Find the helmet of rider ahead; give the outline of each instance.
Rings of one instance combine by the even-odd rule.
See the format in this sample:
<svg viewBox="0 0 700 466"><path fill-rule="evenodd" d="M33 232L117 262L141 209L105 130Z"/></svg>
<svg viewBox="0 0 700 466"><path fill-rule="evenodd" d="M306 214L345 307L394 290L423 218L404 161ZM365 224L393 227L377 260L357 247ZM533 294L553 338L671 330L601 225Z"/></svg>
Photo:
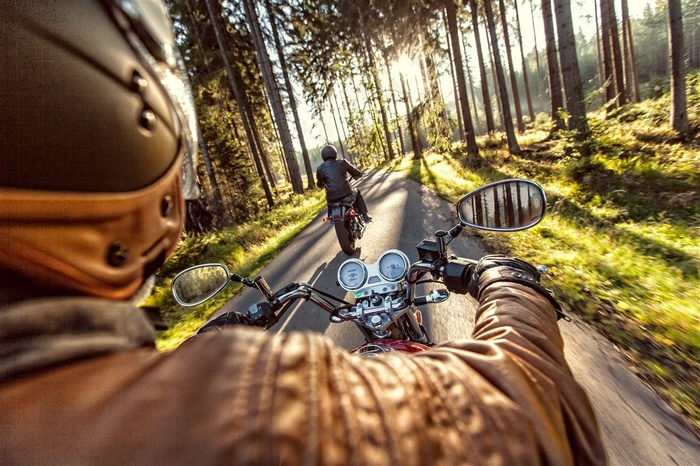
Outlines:
<svg viewBox="0 0 700 466"><path fill-rule="evenodd" d="M199 197L194 173L197 129L193 101L164 4L159 1L82 0L78 2L1 2L0 7L0 54L3 58L3 70L0 74L0 106L4 113L0 127L0 152L3 158L0 181L0 267L5 275L15 274L66 294L80 294L118 299L130 297L176 246L184 220L184 199Z"/></svg>
<svg viewBox="0 0 700 466"><path fill-rule="evenodd" d="M335 147L331 145L326 145L322 150L321 155L323 160L325 161L330 159L334 159L333 160L337 159L337 151Z"/></svg>

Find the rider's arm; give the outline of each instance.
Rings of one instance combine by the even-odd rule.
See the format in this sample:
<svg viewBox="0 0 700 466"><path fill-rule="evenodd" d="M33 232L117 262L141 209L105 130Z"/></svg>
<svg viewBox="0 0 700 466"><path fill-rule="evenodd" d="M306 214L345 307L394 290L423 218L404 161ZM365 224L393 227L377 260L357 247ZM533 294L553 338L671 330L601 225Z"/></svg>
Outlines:
<svg viewBox="0 0 700 466"><path fill-rule="evenodd" d="M361 178L363 174L360 170L348 162L344 160L346 168L346 170L352 177L352 178L356 180Z"/></svg>
<svg viewBox="0 0 700 466"><path fill-rule="evenodd" d="M564 357L562 338L558 328L554 307L548 299L530 287L515 283L501 282L491 284L481 292L473 333L473 341L445 345L469 351L458 353L460 358L486 381L513 402L522 413L519 423L529 426L536 438L542 455L551 464L600 464L605 462L605 455L593 409L585 393L574 379Z"/></svg>
<svg viewBox="0 0 700 466"><path fill-rule="evenodd" d="M323 188L325 183L325 177L322 176L322 173L320 167L319 167L316 172L316 177L317 185L319 188Z"/></svg>

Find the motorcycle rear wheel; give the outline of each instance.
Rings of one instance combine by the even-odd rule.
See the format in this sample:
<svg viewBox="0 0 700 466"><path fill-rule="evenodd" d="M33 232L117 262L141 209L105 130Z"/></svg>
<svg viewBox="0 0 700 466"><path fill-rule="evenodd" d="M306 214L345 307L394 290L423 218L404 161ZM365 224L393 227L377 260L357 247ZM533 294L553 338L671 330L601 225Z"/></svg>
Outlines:
<svg viewBox="0 0 700 466"><path fill-rule="evenodd" d="M339 222L334 224L336 234L340 245L342 250L345 254L350 255L354 253L356 248L355 244L355 240L352 234L348 220L343 222Z"/></svg>

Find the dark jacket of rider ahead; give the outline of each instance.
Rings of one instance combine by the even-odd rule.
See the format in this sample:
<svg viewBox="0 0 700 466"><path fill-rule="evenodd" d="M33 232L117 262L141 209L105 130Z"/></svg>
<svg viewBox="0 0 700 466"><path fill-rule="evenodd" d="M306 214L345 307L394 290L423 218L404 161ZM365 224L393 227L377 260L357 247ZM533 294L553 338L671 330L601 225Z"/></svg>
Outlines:
<svg viewBox="0 0 700 466"><path fill-rule="evenodd" d="M325 188L327 201L331 202L339 200L352 195L353 191L348 180L348 173L353 179L358 179L362 177L362 172L344 159L338 160L335 149L331 146L327 146L323 148L322 156L324 161L317 169L316 175L317 179L317 183L319 187Z"/></svg>

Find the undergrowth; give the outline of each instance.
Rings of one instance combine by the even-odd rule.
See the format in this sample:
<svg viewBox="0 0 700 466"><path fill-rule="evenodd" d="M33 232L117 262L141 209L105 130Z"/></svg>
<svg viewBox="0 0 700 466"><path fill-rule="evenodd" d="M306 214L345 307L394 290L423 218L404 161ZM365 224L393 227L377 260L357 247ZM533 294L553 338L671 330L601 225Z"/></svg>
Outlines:
<svg viewBox="0 0 700 466"><path fill-rule="evenodd" d="M696 429L700 429L700 235L700 143L697 138L700 103L700 79L696 75L689 78L689 112L695 124L692 136L680 137L668 125L668 98L627 106L612 116L601 113L588 114L593 133L589 156L583 157L567 136L553 137L541 127L518 137L523 153L510 155L503 144L495 146L489 142L498 136L480 142L480 158L469 157L462 146L456 146L450 155L429 152L421 159L402 161L389 168L404 170L408 175L433 188L443 197L454 202L460 195L477 186L500 179L518 177L533 179L543 186L548 196L548 216L536 228L513 235L482 234L491 250L511 253L537 264L546 264L550 271L547 281L567 308L598 328L611 340L631 364L634 370L693 424Z"/></svg>

